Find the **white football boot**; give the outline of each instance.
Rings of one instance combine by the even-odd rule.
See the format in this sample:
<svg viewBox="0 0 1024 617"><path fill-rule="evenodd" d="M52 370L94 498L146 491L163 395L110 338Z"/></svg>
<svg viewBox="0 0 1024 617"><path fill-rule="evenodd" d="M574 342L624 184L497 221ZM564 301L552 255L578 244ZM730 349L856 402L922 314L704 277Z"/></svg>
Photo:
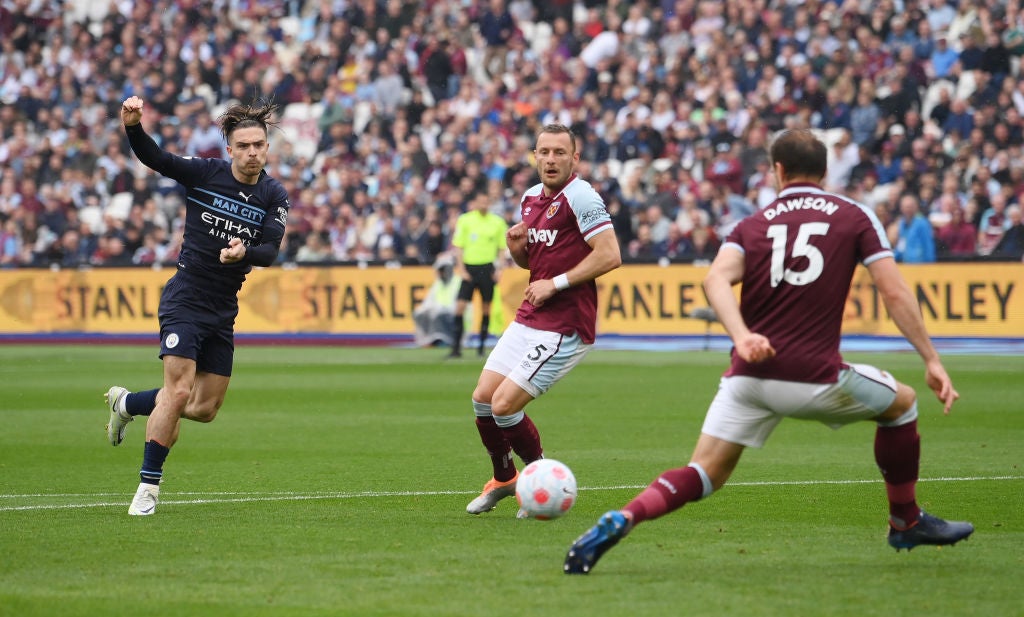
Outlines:
<svg viewBox="0 0 1024 617"><path fill-rule="evenodd" d="M128 513L134 516L146 516L154 514L158 502L159 492L159 485L155 485L146 483L140 483L135 495L129 508Z"/></svg>
<svg viewBox="0 0 1024 617"><path fill-rule="evenodd" d="M125 388L118 386L113 386L106 393L104 397L110 412L109 421L106 427L109 441L114 446L119 445L123 440L126 430L126 425L133 421L133 416L129 415L124 406L124 400L129 391Z"/></svg>

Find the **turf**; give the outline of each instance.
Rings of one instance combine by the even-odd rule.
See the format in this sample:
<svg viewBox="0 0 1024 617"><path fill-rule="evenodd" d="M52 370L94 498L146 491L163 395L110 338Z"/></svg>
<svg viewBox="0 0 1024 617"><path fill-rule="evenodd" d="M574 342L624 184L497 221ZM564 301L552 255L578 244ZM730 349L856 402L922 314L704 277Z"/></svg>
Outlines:
<svg viewBox="0 0 1024 617"><path fill-rule="evenodd" d="M114 449L105 442L103 392L112 384L141 389L157 385L161 366L150 347L0 346L0 615L320 616L621 615L765 616L1024 615L1024 595L1019 584L1024 568L1024 416L1021 412L1023 357L950 356L945 359L963 398L946 418L929 393L922 393L922 481L917 492L923 506L941 517L972 520L978 531L957 546L896 553L885 542L886 499L871 454L873 427L867 423L833 431L815 423L783 422L765 449L748 451L729 485L714 497L637 528L587 576L565 576L560 569L566 549L604 510L621 506L664 469L685 464L725 361L724 353L595 351L569 377L528 409L544 436L546 454L570 464L581 485L580 499L568 516L549 522L515 520L511 501L478 518L465 514L464 507L489 476L489 466L475 431L469 398L481 365L475 358L443 363L439 349L240 347L226 404L212 424L186 423L167 463L158 514L143 519L126 515L141 459L144 423L130 424L125 444ZM848 360L876 363L923 392L923 369L915 355L848 354Z"/></svg>

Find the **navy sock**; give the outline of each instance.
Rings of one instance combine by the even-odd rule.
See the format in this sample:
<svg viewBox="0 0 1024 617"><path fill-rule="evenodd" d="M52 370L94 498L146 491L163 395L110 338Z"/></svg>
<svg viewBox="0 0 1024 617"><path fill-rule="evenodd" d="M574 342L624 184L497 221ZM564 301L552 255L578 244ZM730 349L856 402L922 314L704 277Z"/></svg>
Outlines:
<svg viewBox="0 0 1024 617"><path fill-rule="evenodd" d="M142 467L140 471L140 478L141 482L155 485L159 485L162 475L162 467L171 449L155 441L150 440L145 443L144 456Z"/></svg>
<svg viewBox="0 0 1024 617"><path fill-rule="evenodd" d="M128 393L125 398L125 408L129 415L134 416L150 416L155 407L157 395L160 388L134 393Z"/></svg>

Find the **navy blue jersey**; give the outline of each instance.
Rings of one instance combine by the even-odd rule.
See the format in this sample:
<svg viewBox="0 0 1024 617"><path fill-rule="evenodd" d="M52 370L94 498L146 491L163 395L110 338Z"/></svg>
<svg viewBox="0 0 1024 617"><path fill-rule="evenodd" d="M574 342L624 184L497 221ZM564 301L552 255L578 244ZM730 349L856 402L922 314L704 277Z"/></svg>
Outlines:
<svg viewBox="0 0 1024 617"><path fill-rule="evenodd" d="M209 283L203 288L212 293L236 294L253 266L269 266L276 260L284 233L290 204L286 190L279 182L262 171L255 185L240 183L232 174L230 162L226 160L176 156L163 150L145 133L140 124L125 127L132 150L143 164L167 177L175 180L186 188L186 217L183 244L177 264L179 272ZM244 260L231 264L222 264L219 259L221 249L228 247L229 239L239 237L247 247Z"/></svg>

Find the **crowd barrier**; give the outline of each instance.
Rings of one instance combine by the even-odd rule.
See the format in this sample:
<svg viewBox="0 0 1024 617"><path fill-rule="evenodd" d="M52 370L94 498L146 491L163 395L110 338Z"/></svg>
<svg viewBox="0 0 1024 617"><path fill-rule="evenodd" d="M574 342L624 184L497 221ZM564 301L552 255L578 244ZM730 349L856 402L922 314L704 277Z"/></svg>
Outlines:
<svg viewBox="0 0 1024 617"><path fill-rule="evenodd" d="M240 292L240 312L235 329L240 334L311 336L364 335L394 338L413 337L412 311L430 287L435 271L427 266L393 268L342 266L255 269ZM89 270L44 270L20 269L0 271L0 335L154 335L157 330L157 310L161 290L173 269L98 268ZM947 264L900 266L921 304L926 324L933 335L947 337L1024 337L1024 297L1016 284L1024 281L1024 264ZM626 336L669 336L705 334L708 324L701 309L707 306L700 286L707 267L684 265L627 265L599 279L599 333ZM898 330L887 314L866 270L860 268L855 276L844 322L845 335L898 336ZM514 316L528 278L528 272L516 268L504 271L500 282L501 314L506 321Z"/></svg>

